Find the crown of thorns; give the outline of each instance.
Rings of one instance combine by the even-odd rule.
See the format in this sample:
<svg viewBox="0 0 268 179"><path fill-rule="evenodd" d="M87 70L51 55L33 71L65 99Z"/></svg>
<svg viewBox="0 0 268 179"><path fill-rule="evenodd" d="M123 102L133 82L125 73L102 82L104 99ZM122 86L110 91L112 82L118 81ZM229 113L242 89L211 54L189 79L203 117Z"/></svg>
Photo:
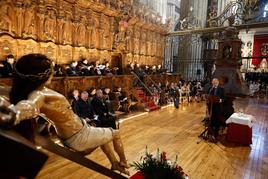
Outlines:
<svg viewBox="0 0 268 179"><path fill-rule="evenodd" d="M49 68L43 72L35 74L26 74L20 73L16 67L16 65L14 65L14 74L20 78L29 80L34 81L44 80L49 78L53 71L53 66L51 60L47 59L45 60L48 61L50 64L50 68Z"/></svg>

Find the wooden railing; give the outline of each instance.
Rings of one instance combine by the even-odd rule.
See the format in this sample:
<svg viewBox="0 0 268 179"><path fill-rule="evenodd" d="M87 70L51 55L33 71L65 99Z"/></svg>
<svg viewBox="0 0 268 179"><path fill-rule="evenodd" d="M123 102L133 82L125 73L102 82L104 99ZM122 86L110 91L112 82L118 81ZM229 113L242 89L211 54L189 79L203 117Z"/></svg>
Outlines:
<svg viewBox="0 0 268 179"><path fill-rule="evenodd" d="M135 77L132 75L118 75L116 76L96 76L82 77L84 76L76 77L54 77L49 87L62 94L66 96L69 96L74 89L77 89L81 91L83 90L87 90L92 87L100 88L104 87L108 87L112 89L116 88L114 87L120 87L124 89L122 90L128 91L132 89L133 87L133 82ZM166 81L173 82L178 82L180 78L180 75L170 75L164 74L162 75L149 75L149 77L155 81L157 84L158 82L165 83ZM7 85L11 86L12 82L11 78L0 78L0 85ZM147 76L145 76L145 83L148 87L150 85L150 81L147 78Z"/></svg>

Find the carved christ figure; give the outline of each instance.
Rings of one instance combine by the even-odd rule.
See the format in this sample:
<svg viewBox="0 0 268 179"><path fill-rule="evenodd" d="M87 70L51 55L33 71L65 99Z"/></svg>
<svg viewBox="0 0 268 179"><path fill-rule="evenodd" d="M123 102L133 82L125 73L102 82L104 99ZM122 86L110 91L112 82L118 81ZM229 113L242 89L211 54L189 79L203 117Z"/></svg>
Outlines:
<svg viewBox="0 0 268 179"><path fill-rule="evenodd" d="M14 106L10 105L8 101L1 96L0 99L1 104L0 106L2 109L5 104L9 112L13 111L14 117L10 118L2 118L3 110L1 110L0 124L4 124L17 125L30 119L35 119L41 113L45 115L53 124L56 130L58 137L62 140L65 145L74 150L79 151L86 151L90 149L94 149L100 147L111 163L111 169L130 175L126 168L129 168L126 158L123 145L119 131L111 128L98 128L87 125L86 121L83 119L78 117L73 111L67 98L53 90L45 87L51 83L53 76L53 64L51 60L44 56L39 54L29 54L20 58L14 66L14 74L15 72L12 88L10 92L10 102L14 104ZM27 128L29 133L34 132ZM115 153L117 154L120 160L116 158ZM25 89L21 91L22 85ZM113 143L113 148L111 147L111 143ZM26 132L25 130L21 132Z"/></svg>

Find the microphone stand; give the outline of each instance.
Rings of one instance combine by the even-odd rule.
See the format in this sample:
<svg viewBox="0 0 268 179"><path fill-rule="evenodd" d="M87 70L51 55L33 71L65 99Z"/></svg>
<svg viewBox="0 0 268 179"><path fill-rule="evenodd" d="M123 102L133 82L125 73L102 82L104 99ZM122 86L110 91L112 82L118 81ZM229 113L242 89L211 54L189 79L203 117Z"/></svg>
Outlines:
<svg viewBox="0 0 268 179"><path fill-rule="evenodd" d="M211 126L212 116L213 102L218 101L219 101L218 97L216 96L210 95L209 97L208 95L208 100L210 104L211 105L207 106L207 111L209 111L209 114L208 119L205 119L204 124L205 122L205 127L204 131L197 137L201 138L201 140L196 143L199 144L202 140L202 139L205 140L209 140L213 138L211 137L215 136L213 134L213 130ZM207 124L206 120L207 121L209 122ZM208 108L209 106L210 110Z"/></svg>

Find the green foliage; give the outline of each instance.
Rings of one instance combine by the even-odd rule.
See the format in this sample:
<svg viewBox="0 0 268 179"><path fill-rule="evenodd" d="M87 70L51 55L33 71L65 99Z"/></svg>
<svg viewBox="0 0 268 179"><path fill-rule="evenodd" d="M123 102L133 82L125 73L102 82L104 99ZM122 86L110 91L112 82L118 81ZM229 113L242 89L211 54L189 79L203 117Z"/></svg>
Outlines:
<svg viewBox="0 0 268 179"><path fill-rule="evenodd" d="M158 149L156 157L146 151L145 156L141 158L141 162L134 162L132 165L135 169L141 171L145 178L146 179L185 179L186 176L181 167L177 165L177 156L175 162L172 163L166 159L166 153L162 152L159 157L159 151Z"/></svg>

